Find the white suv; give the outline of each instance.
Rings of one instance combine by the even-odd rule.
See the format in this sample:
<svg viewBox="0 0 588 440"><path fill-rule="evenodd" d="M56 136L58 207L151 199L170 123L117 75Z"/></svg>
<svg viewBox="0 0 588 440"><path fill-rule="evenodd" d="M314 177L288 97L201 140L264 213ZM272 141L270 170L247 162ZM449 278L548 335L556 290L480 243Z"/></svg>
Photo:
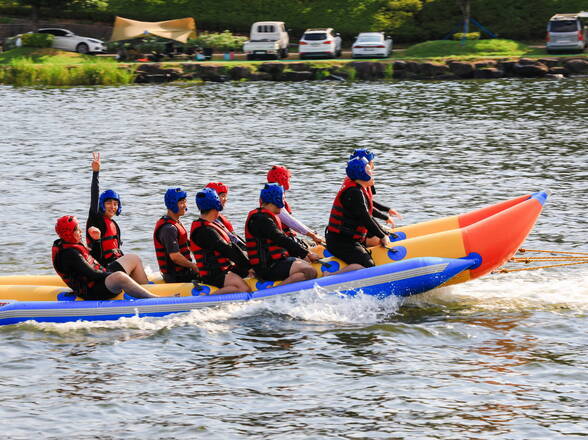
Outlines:
<svg viewBox="0 0 588 440"><path fill-rule="evenodd" d="M302 59L312 56L336 58L341 55L341 48L342 40L339 33L335 33L332 28L322 28L318 29L307 29L303 35L299 42L299 58Z"/></svg>
<svg viewBox="0 0 588 440"><path fill-rule="evenodd" d="M68 30L57 28L43 28L37 30L36 33L42 33L55 35L52 46L52 48L76 52L83 54L105 52L106 48L103 41L92 38L79 36Z"/></svg>

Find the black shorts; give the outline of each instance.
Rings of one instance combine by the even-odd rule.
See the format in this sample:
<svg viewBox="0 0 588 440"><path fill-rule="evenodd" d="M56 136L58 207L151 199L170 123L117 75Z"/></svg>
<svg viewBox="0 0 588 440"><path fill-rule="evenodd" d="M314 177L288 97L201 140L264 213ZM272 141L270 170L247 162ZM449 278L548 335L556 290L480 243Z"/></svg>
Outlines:
<svg viewBox="0 0 588 440"><path fill-rule="evenodd" d="M126 272L122 265L116 261L113 261L107 265L107 268L109 272L116 272L120 271L121 272L126 273Z"/></svg>
<svg viewBox="0 0 588 440"><path fill-rule="evenodd" d="M326 235L327 250L333 254L336 257L348 264L359 264L365 267L373 267L375 264L368 250L359 242L341 235L328 232Z"/></svg>
<svg viewBox="0 0 588 440"><path fill-rule="evenodd" d="M95 282L93 286L83 295L77 295L86 300L109 300L117 296L119 293L114 293L109 290L105 285L105 278Z"/></svg>
<svg viewBox="0 0 588 440"><path fill-rule="evenodd" d="M290 276L290 269L292 265L298 258L292 257L288 257L283 259L279 260L267 267L255 267L255 272L257 276L264 280L271 281L279 281L284 280Z"/></svg>
<svg viewBox="0 0 588 440"><path fill-rule="evenodd" d="M165 283L187 283L191 282L195 280L200 280L200 276L191 270L187 270L179 273L174 273L162 274Z"/></svg>
<svg viewBox="0 0 588 440"><path fill-rule="evenodd" d="M215 272L204 276L201 281L205 284L211 285L216 287L221 288L224 286L225 279L228 272Z"/></svg>

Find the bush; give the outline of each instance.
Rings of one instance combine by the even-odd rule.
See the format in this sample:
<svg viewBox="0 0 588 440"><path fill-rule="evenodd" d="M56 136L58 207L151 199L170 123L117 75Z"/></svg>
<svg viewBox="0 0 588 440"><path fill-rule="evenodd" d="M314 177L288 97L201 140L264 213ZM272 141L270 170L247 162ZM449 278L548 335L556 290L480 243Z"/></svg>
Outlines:
<svg viewBox="0 0 588 440"><path fill-rule="evenodd" d="M237 36L233 35L230 31L226 30L221 33L203 33L196 38L188 40L188 44L202 47L224 52L237 50L241 49L244 43L247 39L247 37Z"/></svg>
<svg viewBox="0 0 588 440"><path fill-rule="evenodd" d="M464 39L469 40L476 40L480 39L480 32L471 32L469 33L457 33L453 34L453 39L456 40L460 40Z"/></svg>
<svg viewBox="0 0 588 440"><path fill-rule="evenodd" d="M47 48L51 47L54 39L54 36L50 34L27 33L20 36L22 42L22 46L25 47L43 48Z"/></svg>

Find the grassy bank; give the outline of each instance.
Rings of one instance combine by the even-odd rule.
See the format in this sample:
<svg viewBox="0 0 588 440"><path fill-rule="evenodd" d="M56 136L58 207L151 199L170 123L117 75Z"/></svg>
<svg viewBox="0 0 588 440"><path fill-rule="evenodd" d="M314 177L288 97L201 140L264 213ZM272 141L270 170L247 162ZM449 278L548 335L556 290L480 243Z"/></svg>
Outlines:
<svg viewBox="0 0 588 440"><path fill-rule="evenodd" d="M464 41L446 40L438 40L419 43L410 47L404 51L403 57L416 58L435 58L458 57L462 58L473 57L507 57L538 56L545 55L544 51L538 48L531 48L522 43L510 40L498 39L490 39L488 40L468 40Z"/></svg>
<svg viewBox="0 0 588 440"><path fill-rule="evenodd" d="M107 58L101 58L53 49L46 49L24 48L20 47L0 54L0 83L19 86L42 85L64 86L87 85L123 85L133 83L135 75L135 66L119 65L115 60Z"/></svg>

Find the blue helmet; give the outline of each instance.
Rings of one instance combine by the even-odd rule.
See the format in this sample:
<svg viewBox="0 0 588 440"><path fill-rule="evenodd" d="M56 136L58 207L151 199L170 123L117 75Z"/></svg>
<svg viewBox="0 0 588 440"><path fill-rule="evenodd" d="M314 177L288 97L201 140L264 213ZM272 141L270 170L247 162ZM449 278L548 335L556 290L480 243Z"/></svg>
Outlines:
<svg viewBox="0 0 588 440"><path fill-rule="evenodd" d="M104 204L107 200L112 199L117 201L118 203L118 208L116 212L116 216L120 215L122 209L122 205L119 194L118 193L110 189L105 191L100 195L99 200L99 211L101 212L105 212L105 208Z"/></svg>
<svg viewBox="0 0 588 440"><path fill-rule="evenodd" d="M179 188L169 188L166 192L164 198L165 206L174 213L178 213L179 209L178 206L178 202L182 199L187 198L187 193L178 187Z"/></svg>
<svg viewBox="0 0 588 440"><path fill-rule="evenodd" d="M348 161L346 169L346 173L349 178L353 180L369 181L372 177L367 173L366 168L368 165L368 159L364 158L357 157Z"/></svg>
<svg viewBox="0 0 588 440"><path fill-rule="evenodd" d="M223 211L223 206L217 193L214 189L207 187L200 191L196 194L195 199L196 204L201 212L210 211L208 210L214 209L218 211Z"/></svg>
<svg viewBox="0 0 588 440"><path fill-rule="evenodd" d="M366 158L368 162L374 161L375 157L375 153L374 153L367 149L355 149L350 156L350 160L355 158L357 157L362 158Z"/></svg>
<svg viewBox="0 0 588 440"><path fill-rule="evenodd" d="M284 195L284 191L283 187L276 183L267 183L263 188L260 193L260 198L263 203L271 203L275 205L280 208L282 208L285 206L283 197Z"/></svg>

